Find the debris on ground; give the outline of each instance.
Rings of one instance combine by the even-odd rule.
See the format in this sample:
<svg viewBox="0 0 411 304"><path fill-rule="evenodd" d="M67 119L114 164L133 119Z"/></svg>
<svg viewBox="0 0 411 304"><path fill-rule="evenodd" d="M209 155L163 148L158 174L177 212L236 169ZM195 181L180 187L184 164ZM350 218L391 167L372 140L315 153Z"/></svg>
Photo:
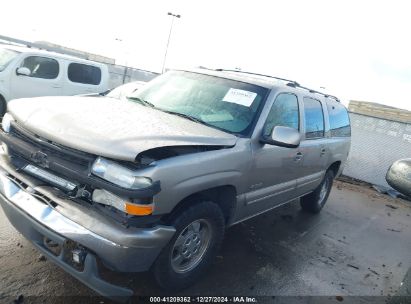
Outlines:
<svg viewBox="0 0 411 304"><path fill-rule="evenodd" d="M362 181L361 180L350 177L343 175L340 176L336 179L340 181L355 185L370 187L371 185L369 183Z"/></svg>
<svg viewBox="0 0 411 304"><path fill-rule="evenodd" d="M386 229L389 231L396 232L400 232L402 231L394 229L388 228Z"/></svg>
<svg viewBox="0 0 411 304"><path fill-rule="evenodd" d="M388 204L384 205L390 208L396 210L394 209L398 209L398 207L396 206L394 206L390 204Z"/></svg>
<svg viewBox="0 0 411 304"><path fill-rule="evenodd" d="M45 261L48 259L42 254L40 254L38 258L38 261Z"/></svg>
<svg viewBox="0 0 411 304"><path fill-rule="evenodd" d="M408 198L404 195L397 191L388 187L377 185L372 185L372 189L373 188L378 192L382 194L386 194L393 198L400 198L406 200L410 200L410 198ZM388 207L394 207L393 209L398 209L393 206L391 205L385 205Z"/></svg>
<svg viewBox="0 0 411 304"><path fill-rule="evenodd" d="M370 268L367 269L374 274L379 276L380 274L374 270Z"/></svg>
<svg viewBox="0 0 411 304"><path fill-rule="evenodd" d="M347 264L347 266L358 270L361 269L359 267L351 264Z"/></svg>

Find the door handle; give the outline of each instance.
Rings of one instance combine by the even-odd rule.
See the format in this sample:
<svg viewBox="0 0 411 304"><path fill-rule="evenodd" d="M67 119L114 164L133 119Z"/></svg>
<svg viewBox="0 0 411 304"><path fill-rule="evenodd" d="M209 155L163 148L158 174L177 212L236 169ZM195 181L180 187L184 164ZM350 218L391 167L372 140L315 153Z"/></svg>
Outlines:
<svg viewBox="0 0 411 304"><path fill-rule="evenodd" d="M296 160L294 161L299 161L303 158L303 154L301 152L297 152L294 159Z"/></svg>
<svg viewBox="0 0 411 304"><path fill-rule="evenodd" d="M327 149L323 148L322 147L320 155L322 156L325 155L326 151L326 150Z"/></svg>
<svg viewBox="0 0 411 304"><path fill-rule="evenodd" d="M63 86L59 85L52 85L52 88L60 88Z"/></svg>

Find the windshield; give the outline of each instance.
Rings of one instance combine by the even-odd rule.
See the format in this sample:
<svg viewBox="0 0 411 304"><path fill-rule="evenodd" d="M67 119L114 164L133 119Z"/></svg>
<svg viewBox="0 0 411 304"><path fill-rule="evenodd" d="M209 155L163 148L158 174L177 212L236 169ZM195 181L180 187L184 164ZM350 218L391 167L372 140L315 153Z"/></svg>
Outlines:
<svg viewBox="0 0 411 304"><path fill-rule="evenodd" d="M6 49L0 49L0 72L4 70L7 66L18 54L18 52Z"/></svg>
<svg viewBox="0 0 411 304"><path fill-rule="evenodd" d="M206 75L189 72L177 71L172 71L164 74L149 82L145 87L129 96L129 100L133 100L170 113L191 118L197 122L221 129L228 132L245 135L249 133L258 111L267 92L267 89L255 85L227 79Z"/></svg>

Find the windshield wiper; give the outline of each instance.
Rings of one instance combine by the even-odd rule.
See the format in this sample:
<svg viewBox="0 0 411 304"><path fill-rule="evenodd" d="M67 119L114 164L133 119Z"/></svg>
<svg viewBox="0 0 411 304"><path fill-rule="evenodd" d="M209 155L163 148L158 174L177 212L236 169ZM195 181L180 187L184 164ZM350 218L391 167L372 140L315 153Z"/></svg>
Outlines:
<svg viewBox="0 0 411 304"><path fill-rule="evenodd" d="M156 108L154 104L148 101L138 97L128 96L125 98L132 100L132 101L136 101L143 105L148 106L154 108Z"/></svg>
<svg viewBox="0 0 411 304"><path fill-rule="evenodd" d="M158 108L160 110L166 113L182 117L190 120L195 122L203 124L208 125L206 122L198 118L190 116L190 115L185 114L177 112L170 111Z"/></svg>
<svg viewBox="0 0 411 304"><path fill-rule="evenodd" d="M148 101L138 97L129 96L125 98L132 100L132 101L136 101L143 105L151 107L166 113L182 117L188 119L192 121L206 125L210 125L204 121L198 118L193 117L186 114L171 111L156 107L154 104Z"/></svg>

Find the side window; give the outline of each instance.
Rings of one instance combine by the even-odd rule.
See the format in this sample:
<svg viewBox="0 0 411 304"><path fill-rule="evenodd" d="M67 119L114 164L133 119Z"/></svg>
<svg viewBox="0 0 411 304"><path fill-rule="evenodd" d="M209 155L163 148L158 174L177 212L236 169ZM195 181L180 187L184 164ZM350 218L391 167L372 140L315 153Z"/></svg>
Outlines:
<svg viewBox="0 0 411 304"><path fill-rule="evenodd" d="M68 77L70 81L78 83L96 85L100 84L101 80L101 69L97 67L89 65L82 64L76 63L70 63L68 67Z"/></svg>
<svg viewBox="0 0 411 304"><path fill-rule="evenodd" d="M324 119L322 107L321 103L317 100L308 97L304 97L304 105L305 125L306 139L320 138L324 136Z"/></svg>
<svg viewBox="0 0 411 304"><path fill-rule="evenodd" d="M288 93L280 93L277 97L273 104L266 121L263 132L264 136L269 136L275 126L284 126L293 128L299 130L299 112L298 101L296 95Z"/></svg>
<svg viewBox="0 0 411 304"><path fill-rule="evenodd" d="M31 73L30 72L30 77L40 78L47 79L56 79L59 73L59 63L54 59L44 57L36 56L29 56L24 59L20 67L25 67L29 69Z"/></svg>
<svg viewBox="0 0 411 304"><path fill-rule="evenodd" d="M336 103L331 104L327 103L327 108L329 115L330 128L331 136L336 137L347 137L351 136L350 122L348 113L346 109L343 105Z"/></svg>

